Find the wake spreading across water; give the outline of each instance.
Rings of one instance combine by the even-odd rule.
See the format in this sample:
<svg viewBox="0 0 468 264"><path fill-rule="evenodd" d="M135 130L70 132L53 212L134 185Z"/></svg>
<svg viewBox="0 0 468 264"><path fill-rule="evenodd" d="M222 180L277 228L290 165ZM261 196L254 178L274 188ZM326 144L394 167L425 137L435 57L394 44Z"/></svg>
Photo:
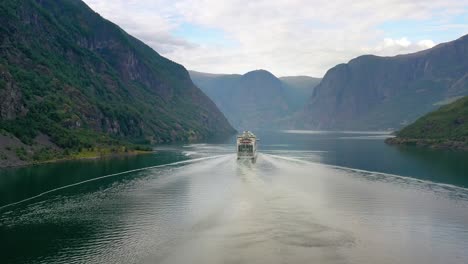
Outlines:
<svg viewBox="0 0 468 264"><path fill-rule="evenodd" d="M147 167L131 170L121 172L102 176L94 178L87 180L53 189L46 191L34 196L24 199L20 201L8 204L0 207L0 211L3 209L16 205L30 201L61 190L84 184L91 182L97 181L108 178L126 174L157 168L161 168L171 166L175 166L190 163L196 162L204 160L216 158L222 156L213 156L209 157L199 158L189 160L160 165Z"/></svg>
<svg viewBox="0 0 468 264"><path fill-rule="evenodd" d="M467 259L468 236L467 189L410 179L399 176L325 165L284 156L284 152L260 153L256 164L245 161L237 161L234 154L227 154L223 147L214 148L216 156L205 157L214 149L209 145L196 145L186 149L187 155L200 158L161 166L157 166L109 175L48 191L19 203L8 205L9 212L0 215L0 225L11 230L22 227L47 225L55 227L55 242L64 246L35 262L43 263L253 263L437 263L445 257L445 263L456 263ZM75 237L69 237L71 227L80 230ZM435 250L432 244L435 238L438 246Z"/></svg>

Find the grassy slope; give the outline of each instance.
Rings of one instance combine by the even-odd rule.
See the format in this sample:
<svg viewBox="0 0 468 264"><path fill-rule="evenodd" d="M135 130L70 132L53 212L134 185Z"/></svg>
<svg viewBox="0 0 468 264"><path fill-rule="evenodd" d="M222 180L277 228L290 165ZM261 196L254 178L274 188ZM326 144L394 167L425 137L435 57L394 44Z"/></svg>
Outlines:
<svg viewBox="0 0 468 264"><path fill-rule="evenodd" d="M15 136L28 145L33 145L38 134L45 133L63 152L59 155L67 155L98 147L103 150L114 149L118 146L135 147L129 142L142 143L197 139L234 132L232 128L215 106L191 81L184 67L161 56L143 43L127 34L115 25L103 19L78 0L37 1L33 0L5 0L0 3L0 98L12 98L12 107L18 109L13 117L0 116L0 129ZM30 159L36 156L32 153Z"/></svg>
<svg viewBox="0 0 468 264"><path fill-rule="evenodd" d="M396 138L389 141L390 143L413 144L436 146L442 146L460 148L464 149L468 147L468 97L464 97L450 104L441 107L437 110L426 115L418 119L417 121L398 132Z"/></svg>

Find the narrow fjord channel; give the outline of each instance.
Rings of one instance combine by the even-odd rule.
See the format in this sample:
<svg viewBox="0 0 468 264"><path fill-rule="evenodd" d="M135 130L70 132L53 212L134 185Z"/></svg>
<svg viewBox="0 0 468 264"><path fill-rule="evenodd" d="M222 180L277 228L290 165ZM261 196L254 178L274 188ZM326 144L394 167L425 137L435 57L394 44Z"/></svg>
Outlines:
<svg viewBox="0 0 468 264"><path fill-rule="evenodd" d="M1 170L0 215L0 262L5 263L316 263L468 263L468 176L467 153L386 146L383 140L390 135L383 133L293 131L259 133L260 149L257 163L237 161L233 142L160 146L154 154L104 160L77 161Z"/></svg>

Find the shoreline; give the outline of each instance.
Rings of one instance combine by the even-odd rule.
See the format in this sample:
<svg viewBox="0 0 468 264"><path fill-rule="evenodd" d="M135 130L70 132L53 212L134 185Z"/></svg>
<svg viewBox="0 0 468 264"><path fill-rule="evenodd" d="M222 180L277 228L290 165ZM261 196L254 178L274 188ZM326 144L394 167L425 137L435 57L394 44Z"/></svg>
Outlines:
<svg viewBox="0 0 468 264"><path fill-rule="evenodd" d="M150 154L155 153L155 150L148 151L140 150L132 150L134 151L124 152L108 153L104 154L100 153L96 155L80 156L80 152L79 154L70 156L62 158L53 159L42 161L34 161L30 162L24 161L26 163L20 164L13 164L4 166L0 163L0 170L5 169L12 169L26 167L31 167L39 165L47 164L64 162L68 161L91 160L99 160L109 158L113 158L131 156Z"/></svg>
<svg viewBox="0 0 468 264"><path fill-rule="evenodd" d="M468 142L448 140L427 139L407 138L393 137L385 140L385 143L389 145L411 146L442 150L464 151L468 151Z"/></svg>

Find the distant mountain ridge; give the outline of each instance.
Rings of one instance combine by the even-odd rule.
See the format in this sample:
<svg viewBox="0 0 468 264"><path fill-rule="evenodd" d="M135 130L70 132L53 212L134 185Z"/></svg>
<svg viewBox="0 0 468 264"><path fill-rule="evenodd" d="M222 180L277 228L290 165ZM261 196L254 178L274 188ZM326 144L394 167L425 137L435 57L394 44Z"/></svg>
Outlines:
<svg viewBox="0 0 468 264"><path fill-rule="evenodd" d="M311 95L312 95L315 88L320 82L322 78L318 78L307 76L286 76L279 78L282 82L286 89L288 96L289 105L294 112L298 111L303 109Z"/></svg>
<svg viewBox="0 0 468 264"><path fill-rule="evenodd" d="M243 75L235 74L212 74L193 71L189 71L191 77L195 84L207 94L218 106L228 119L233 126L240 130L249 129L269 129L281 127L282 120L287 119L295 112L303 108L307 98L311 95L314 88L320 79L306 76L291 76L278 78L271 73L265 70L254 70Z"/></svg>
<svg viewBox="0 0 468 264"><path fill-rule="evenodd" d="M109 137L125 141L154 143L196 139L232 134L234 130L213 102L193 84L188 73L184 67L161 56L152 49L93 11L82 0L57 0L53 1L33 0L2 0L0 4L0 121L0 130L13 134L24 142L31 143L38 134L46 134L58 147L78 149L95 145L103 138Z"/></svg>
<svg viewBox="0 0 468 264"><path fill-rule="evenodd" d="M368 55L358 57L345 64L340 64L330 69L315 89L304 110L296 119L296 128L341 130L345 129L397 129L413 121L424 114L437 108L441 102L449 102L455 99L468 94L468 34L454 41L440 44L430 49L410 54L400 55L392 57L383 57Z"/></svg>

